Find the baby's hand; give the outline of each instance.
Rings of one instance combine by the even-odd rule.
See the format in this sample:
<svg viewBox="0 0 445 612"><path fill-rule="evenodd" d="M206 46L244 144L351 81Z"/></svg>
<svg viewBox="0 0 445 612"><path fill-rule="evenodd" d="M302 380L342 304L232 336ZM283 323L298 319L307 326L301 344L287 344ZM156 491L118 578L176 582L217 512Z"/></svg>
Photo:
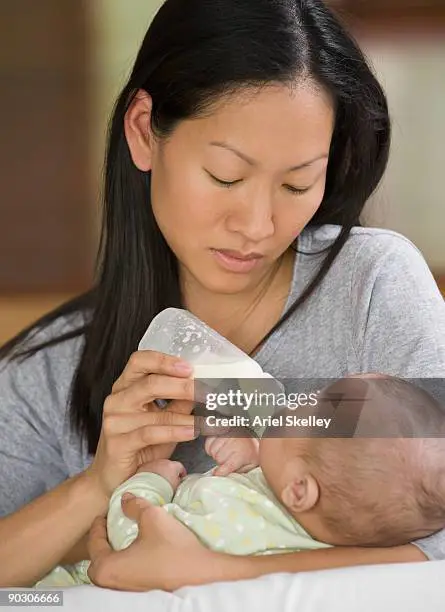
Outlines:
<svg viewBox="0 0 445 612"><path fill-rule="evenodd" d="M186 474L186 471L184 467L180 462L167 459L159 459L141 465L138 469L136 473L150 472L155 473L165 478L171 485L174 491L175 491Z"/></svg>
<svg viewBox="0 0 445 612"><path fill-rule="evenodd" d="M246 472L258 466L259 462L259 440L252 438L239 438L207 437L205 444L205 449L208 455L218 463L218 467L213 471L213 475L218 476L225 476L233 472Z"/></svg>

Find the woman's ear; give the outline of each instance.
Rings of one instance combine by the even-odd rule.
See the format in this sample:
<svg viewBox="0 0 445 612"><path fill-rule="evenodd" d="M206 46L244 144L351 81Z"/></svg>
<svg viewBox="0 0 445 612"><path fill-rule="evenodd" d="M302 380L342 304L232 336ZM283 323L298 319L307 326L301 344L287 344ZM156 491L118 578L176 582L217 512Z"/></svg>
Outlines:
<svg viewBox="0 0 445 612"><path fill-rule="evenodd" d="M126 113L124 123L125 134L133 162L139 170L147 172L152 169L153 141L153 136L151 128L151 122L152 100L151 96L143 90L138 90Z"/></svg>
<svg viewBox="0 0 445 612"><path fill-rule="evenodd" d="M317 503L319 498L319 485L315 478L307 472L305 475L298 477L298 476L289 481L283 490L281 496L281 500L284 506L293 514L305 512L312 510Z"/></svg>

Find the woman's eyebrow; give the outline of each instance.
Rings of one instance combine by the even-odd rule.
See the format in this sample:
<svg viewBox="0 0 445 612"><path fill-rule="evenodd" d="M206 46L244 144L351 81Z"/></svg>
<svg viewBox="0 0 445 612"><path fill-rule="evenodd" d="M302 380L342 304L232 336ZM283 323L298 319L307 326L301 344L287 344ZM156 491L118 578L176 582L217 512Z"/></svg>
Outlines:
<svg viewBox="0 0 445 612"><path fill-rule="evenodd" d="M209 145L223 148L232 152L250 165L255 166L259 164L251 158L230 145L224 142L218 141L212 141ZM286 172L293 172L308 166L319 160L324 158L328 158L328 153L324 153L319 155L311 160L290 168Z"/></svg>

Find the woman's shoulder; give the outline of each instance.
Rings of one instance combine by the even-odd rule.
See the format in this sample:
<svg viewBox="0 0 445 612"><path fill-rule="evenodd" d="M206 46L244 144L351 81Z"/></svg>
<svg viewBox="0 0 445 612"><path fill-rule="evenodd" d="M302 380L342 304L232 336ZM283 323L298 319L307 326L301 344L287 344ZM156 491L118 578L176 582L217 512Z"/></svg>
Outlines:
<svg viewBox="0 0 445 612"><path fill-rule="evenodd" d="M440 309L444 308L443 298L426 260L419 248L407 237L393 230L373 227L354 227L342 249L334 261L324 283L325 287L332 291L332 285L350 288L350 295L371 295L400 300L408 293L413 294L414 288L417 296L423 296L427 301L434 300ZM340 233L341 227L337 225L326 225L307 229L302 233L298 251L312 256L300 258L299 262L306 262L306 266L311 269L324 258L330 245L334 242Z"/></svg>
<svg viewBox="0 0 445 612"><path fill-rule="evenodd" d="M40 344L55 340L58 338L76 331L77 330L82 330L88 322L88 318L85 312L81 311L77 311L66 315L59 316L48 323L35 329L32 333L27 336L24 346L29 347L36 346Z"/></svg>
<svg viewBox="0 0 445 612"><path fill-rule="evenodd" d="M369 258L375 259L396 251L410 253L414 255L422 255L417 246L407 237L396 231L384 228L372 227L353 227L347 240L343 251L350 256L355 256L361 254ZM333 244L340 234L342 227L338 225L330 224L320 226L308 227L302 232L300 245L305 252L315 253L326 249Z"/></svg>
<svg viewBox="0 0 445 612"><path fill-rule="evenodd" d="M428 277L428 282L432 277L431 272L421 251L410 239L398 232L388 229L373 227L353 227L344 246L338 255L332 267L336 277L343 271L347 275L352 273L354 277L367 278L369 282L380 274L400 276L406 273L410 275ZM308 228L302 233L299 245L299 250L310 255L318 253L323 258L330 246L335 242L341 231L341 226L335 225L324 225L312 228ZM308 260L313 259L319 261L317 256L304 258Z"/></svg>
<svg viewBox="0 0 445 612"><path fill-rule="evenodd" d="M0 377L28 383L37 383L42 384L44 380L60 388L68 386L79 361L84 339L82 331L87 321L87 316L80 312L61 316L44 325L31 330L12 350L7 356L0 360ZM69 337L63 339L64 335Z"/></svg>

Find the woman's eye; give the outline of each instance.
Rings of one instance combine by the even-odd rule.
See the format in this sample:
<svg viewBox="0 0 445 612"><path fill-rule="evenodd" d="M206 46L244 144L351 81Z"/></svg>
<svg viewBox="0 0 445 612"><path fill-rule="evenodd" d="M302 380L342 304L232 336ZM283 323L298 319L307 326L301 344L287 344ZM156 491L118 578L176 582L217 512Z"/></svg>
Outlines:
<svg viewBox="0 0 445 612"><path fill-rule="evenodd" d="M219 185L226 187L229 187L234 185L239 182L240 182L240 180L230 181L226 181L218 178L211 174L212 173L207 172L211 179Z"/></svg>
<svg viewBox="0 0 445 612"><path fill-rule="evenodd" d="M228 188L242 181L242 179L237 180L233 181L228 181L218 178L207 171L206 171L210 178L219 185ZM294 195L302 195L306 193L310 188L299 189L290 185L283 186L291 193Z"/></svg>
<svg viewBox="0 0 445 612"><path fill-rule="evenodd" d="M299 189L289 185L285 185L285 188L291 193L295 195L302 195L309 191L310 188Z"/></svg>

